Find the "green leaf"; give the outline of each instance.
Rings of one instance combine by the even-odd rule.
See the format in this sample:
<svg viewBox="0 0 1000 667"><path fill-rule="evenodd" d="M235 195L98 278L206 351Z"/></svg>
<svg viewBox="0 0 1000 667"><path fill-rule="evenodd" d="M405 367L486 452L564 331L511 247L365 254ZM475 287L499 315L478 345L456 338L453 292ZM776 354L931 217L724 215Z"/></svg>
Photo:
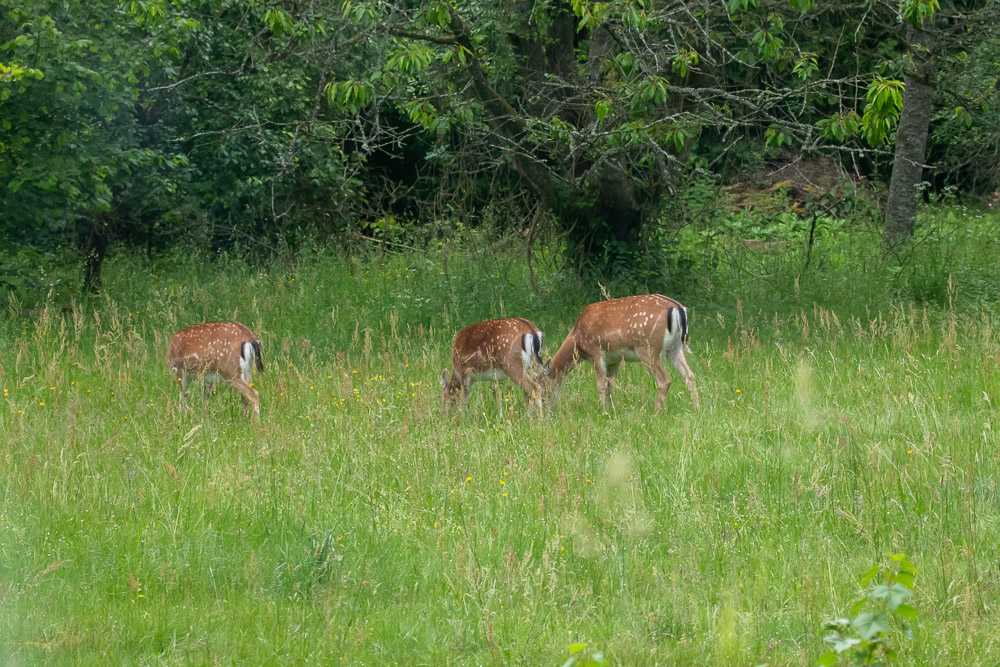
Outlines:
<svg viewBox="0 0 1000 667"><path fill-rule="evenodd" d="M858 631L863 639L867 640L880 633L884 633L888 631L888 618L886 614L882 612L876 613L866 613L858 615L854 620L852 624Z"/></svg>
<svg viewBox="0 0 1000 667"><path fill-rule="evenodd" d="M915 620L917 616L917 610L915 607L905 604L899 604L895 610L895 613L901 617L910 620Z"/></svg>
<svg viewBox="0 0 1000 667"><path fill-rule="evenodd" d="M901 12L904 20L918 27L922 26L926 21L932 19L935 12L940 8L938 0L905 0L901 6Z"/></svg>
<svg viewBox="0 0 1000 667"><path fill-rule="evenodd" d="M822 654L817 662L817 667L834 667L837 663L839 659L837 653L833 651L827 651Z"/></svg>
<svg viewBox="0 0 1000 667"><path fill-rule="evenodd" d="M870 595L870 599L882 599L887 597L889 593L889 587L883 584L876 587Z"/></svg>
<svg viewBox="0 0 1000 667"><path fill-rule="evenodd" d="M441 3L438 7L438 25L443 28L448 28L451 22L451 16L449 12L445 3Z"/></svg>
<svg viewBox="0 0 1000 667"><path fill-rule="evenodd" d="M905 558L899 560L900 572L906 572L910 573L914 577L919 574L919 570L910 561Z"/></svg>
<svg viewBox="0 0 1000 667"><path fill-rule="evenodd" d="M585 643L574 643L570 644L568 649L570 654L574 654L579 652L586 648L587 644Z"/></svg>
<svg viewBox="0 0 1000 667"><path fill-rule="evenodd" d="M783 129L776 125L771 125L765 132L765 145L773 147L780 147L785 144L792 144L792 139L783 130Z"/></svg>
<svg viewBox="0 0 1000 667"><path fill-rule="evenodd" d="M912 592L907 588L898 583L894 583L888 590L886 598L886 604L890 611L896 611L899 606L906 600L912 597Z"/></svg>
<svg viewBox="0 0 1000 667"><path fill-rule="evenodd" d="M850 620L846 618L837 619L826 621L823 625L824 628L839 631L846 627L850 626ZM824 640L830 641L829 636ZM837 637L836 633L830 636Z"/></svg>
<svg viewBox="0 0 1000 667"><path fill-rule="evenodd" d="M855 637L846 637L840 639L834 643L834 651L839 654L855 645L860 644L862 640Z"/></svg>
<svg viewBox="0 0 1000 667"><path fill-rule="evenodd" d="M595 105L595 112L599 123L602 122L605 117L609 114L611 107L611 102L608 100L598 100Z"/></svg>

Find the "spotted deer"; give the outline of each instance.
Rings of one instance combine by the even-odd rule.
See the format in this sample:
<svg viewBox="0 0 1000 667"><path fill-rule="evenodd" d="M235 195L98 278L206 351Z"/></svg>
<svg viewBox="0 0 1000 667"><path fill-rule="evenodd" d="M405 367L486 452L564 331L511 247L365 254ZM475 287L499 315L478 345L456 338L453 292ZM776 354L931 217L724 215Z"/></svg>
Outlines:
<svg viewBox="0 0 1000 667"><path fill-rule="evenodd" d="M561 347L543 369L543 384L558 387L572 369L582 360L594 364L598 393L602 404L607 406L611 391L609 380L615 377L623 360L641 362L654 378L657 388L656 408L663 407L672 380L660 363L665 356L683 377L696 408L700 405L695 379L685 359L685 348L688 352L688 311L679 301L660 295L641 295L621 298L590 304L580 314Z"/></svg>
<svg viewBox="0 0 1000 667"><path fill-rule="evenodd" d="M251 422L255 421L259 414L259 394L251 385L253 366L263 373L260 341L250 329L238 322L215 322L191 326L177 331L169 343L168 362L181 386L181 399L183 403L187 392L190 376L201 376L208 382L224 381L241 394L252 409Z"/></svg>
<svg viewBox="0 0 1000 667"><path fill-rule="evenodd" d="M505 377L524 390L526 401L541 410L541 389L531 372L532 361L536 362L540 370L542 363L539 353L545 336L531 321L523 318L508 318L491 320L464 328L457 334L453 347L451 370L444 370L441 377L442 387L442 403L446 407L460 399L465 407L468 403L470 387L474 381L497 380Z"/></svg>

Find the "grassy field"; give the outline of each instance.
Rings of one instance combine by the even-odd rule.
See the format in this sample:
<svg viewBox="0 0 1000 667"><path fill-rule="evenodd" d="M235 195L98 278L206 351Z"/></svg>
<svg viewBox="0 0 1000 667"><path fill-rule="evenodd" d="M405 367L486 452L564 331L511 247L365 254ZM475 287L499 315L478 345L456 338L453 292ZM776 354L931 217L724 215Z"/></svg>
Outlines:
<svg viewBox="0 0 1000 667"><path fill-rule="evenodd" d="M145 664L562 665L573 642L586 642L614 664L809 665L825 650L821 622L843 615L862 592L858 576L890 553L905 552L920 570L912 602L919 610L912 643L894 632L903 664L996 664L1000 656L1000 391L1000 314L996 301L997 252L989 247L986 273L971 260L903 278L873 270L846 245L841 256L829 249L797 279L781 261L744 256L721 273L700 272L663 289L692 308L690 364L698 379L703 408L696 412L677 374L664 412L653 411L654 382L637 364L624 368L611 410L600 410L591 366L576 369L545 417L524 416L520 393L507 384L503 417L488 386L478 385L466 416L441 414L438 382L458 327L500 315L531 317L548 335L544 357L553 353L582 306L600 296L597 288L542 275L543 295L535 296L517 262L503 276L467 255L398 255L349 260L324 252L306 254L284 268L262 271L225 259L160 261L153 267L127 255L109 265L102 298L82 306L53 298L46 309L8 302L0 326L0 663ZM262 429L250 428L236 394L227 388L182 408L164 360L168 335L188 323L233 318L246 322L263 340L265 373L254 378L261 395Z"/></svg>

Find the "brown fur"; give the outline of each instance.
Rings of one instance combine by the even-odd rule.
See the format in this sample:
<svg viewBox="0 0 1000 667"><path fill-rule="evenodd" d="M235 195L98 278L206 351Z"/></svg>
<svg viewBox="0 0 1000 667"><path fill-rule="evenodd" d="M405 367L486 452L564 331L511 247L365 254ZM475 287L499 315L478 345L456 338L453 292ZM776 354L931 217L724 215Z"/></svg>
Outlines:
<svg viewBox="0 0 1000 667"><path fill-rule="evenodd" d="M475 374L494 372L501 373L524 390L526 401L532 401L540 410L541 406L541 392L537 381L527 372L522 354L522 339L525 334L541 337L541 332L531 321L521 318L491 320L464 328L457 335L453 347L451 372L445 370L442 375L442 401L445 405L460 398L467 404L470 386L476 379ZM539 361L536 353L532 351L530 356Z"/></svg>
<svg viewBox="0 0 1000 667"><path fill-rule="evenodd" d="M259 412L259 394L250 384L250 378L244 375L240 364L244 342L256 345L255 356L258 369L262 368L259 353L259 340L249 328L237 322L214 322L187 327L176 332L170 341L168 353L168 363L181 386L182 401L186 393L188 381L187 376L214 373L241 394L251 409L251 422L255 421Z"/></svg>
<svg viewBox="0 0 1000 667"><path fill-rule="evenodd" d="M590 304L582 312L562 345L546 367L547 381L557 386L580 360L591 362L595 368L598 392L602 403L606 405L610 397L610 380L614 378L622 361L629 358L640 360L653 377L658 389L656 407L663 408L671 380L661 364L661 357L666 356L685 380L696 408L700 405L694 376L687 364L684 355L686 332L681 330L686 318L686 310L678 301L662 295L643 295L616 299Z"/></svg>

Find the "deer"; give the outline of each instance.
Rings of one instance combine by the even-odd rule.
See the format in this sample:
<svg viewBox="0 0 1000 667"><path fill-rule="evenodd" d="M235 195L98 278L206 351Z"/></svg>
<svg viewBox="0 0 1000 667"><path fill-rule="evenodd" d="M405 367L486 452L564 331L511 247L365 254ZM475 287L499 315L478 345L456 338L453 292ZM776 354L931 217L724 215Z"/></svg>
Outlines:
<svg viewBox="0 0 1000 667"><path fill-rule="evenodd" d="M507 318L491 320L463 328L456 336L452 352L452 368L444 370L441 375L442 391L441 396L442 404L446 409L461 398L464 410L467 406L472 382L498 380L505 377L525 391L525 401L541 410L541 388L530 372L533 360L540 371L542 364L540 352L545 336L535 324L525 318Z"/></svg>
<svg viewBox="0 0 1000 667"><path fill-rule="evenodd" d="M208 382L224 381L241 394L250 409L251 424L259 417L259 394L251 385L254 364L259 372L263 372L263 367L260 341L249 328L239 322L213 322L191 326L177 331L171 339L168 351L168 363L180 384L181 400L183 404L188 390L189 376L201 376Z"/></svg>
<svg viewBox="0 0 1000 667"><path fill-rule="evenodd" d="M654 379L657 387L656 410L663 407L672 380L661 364L661 359L666 356L685 381L696 409L701 408L695 378L685 359L685 350L690 351L688 344L688 310L676 300L659 294L651 294L614 299L590 304L584 308L558 351L543 367L541 378L547 390L560 385L570 371L582 360L592 363L595 369L597 388L602 405L606 410L611 394L610 381L614 379L623 361L641 361Z"/></svg>

